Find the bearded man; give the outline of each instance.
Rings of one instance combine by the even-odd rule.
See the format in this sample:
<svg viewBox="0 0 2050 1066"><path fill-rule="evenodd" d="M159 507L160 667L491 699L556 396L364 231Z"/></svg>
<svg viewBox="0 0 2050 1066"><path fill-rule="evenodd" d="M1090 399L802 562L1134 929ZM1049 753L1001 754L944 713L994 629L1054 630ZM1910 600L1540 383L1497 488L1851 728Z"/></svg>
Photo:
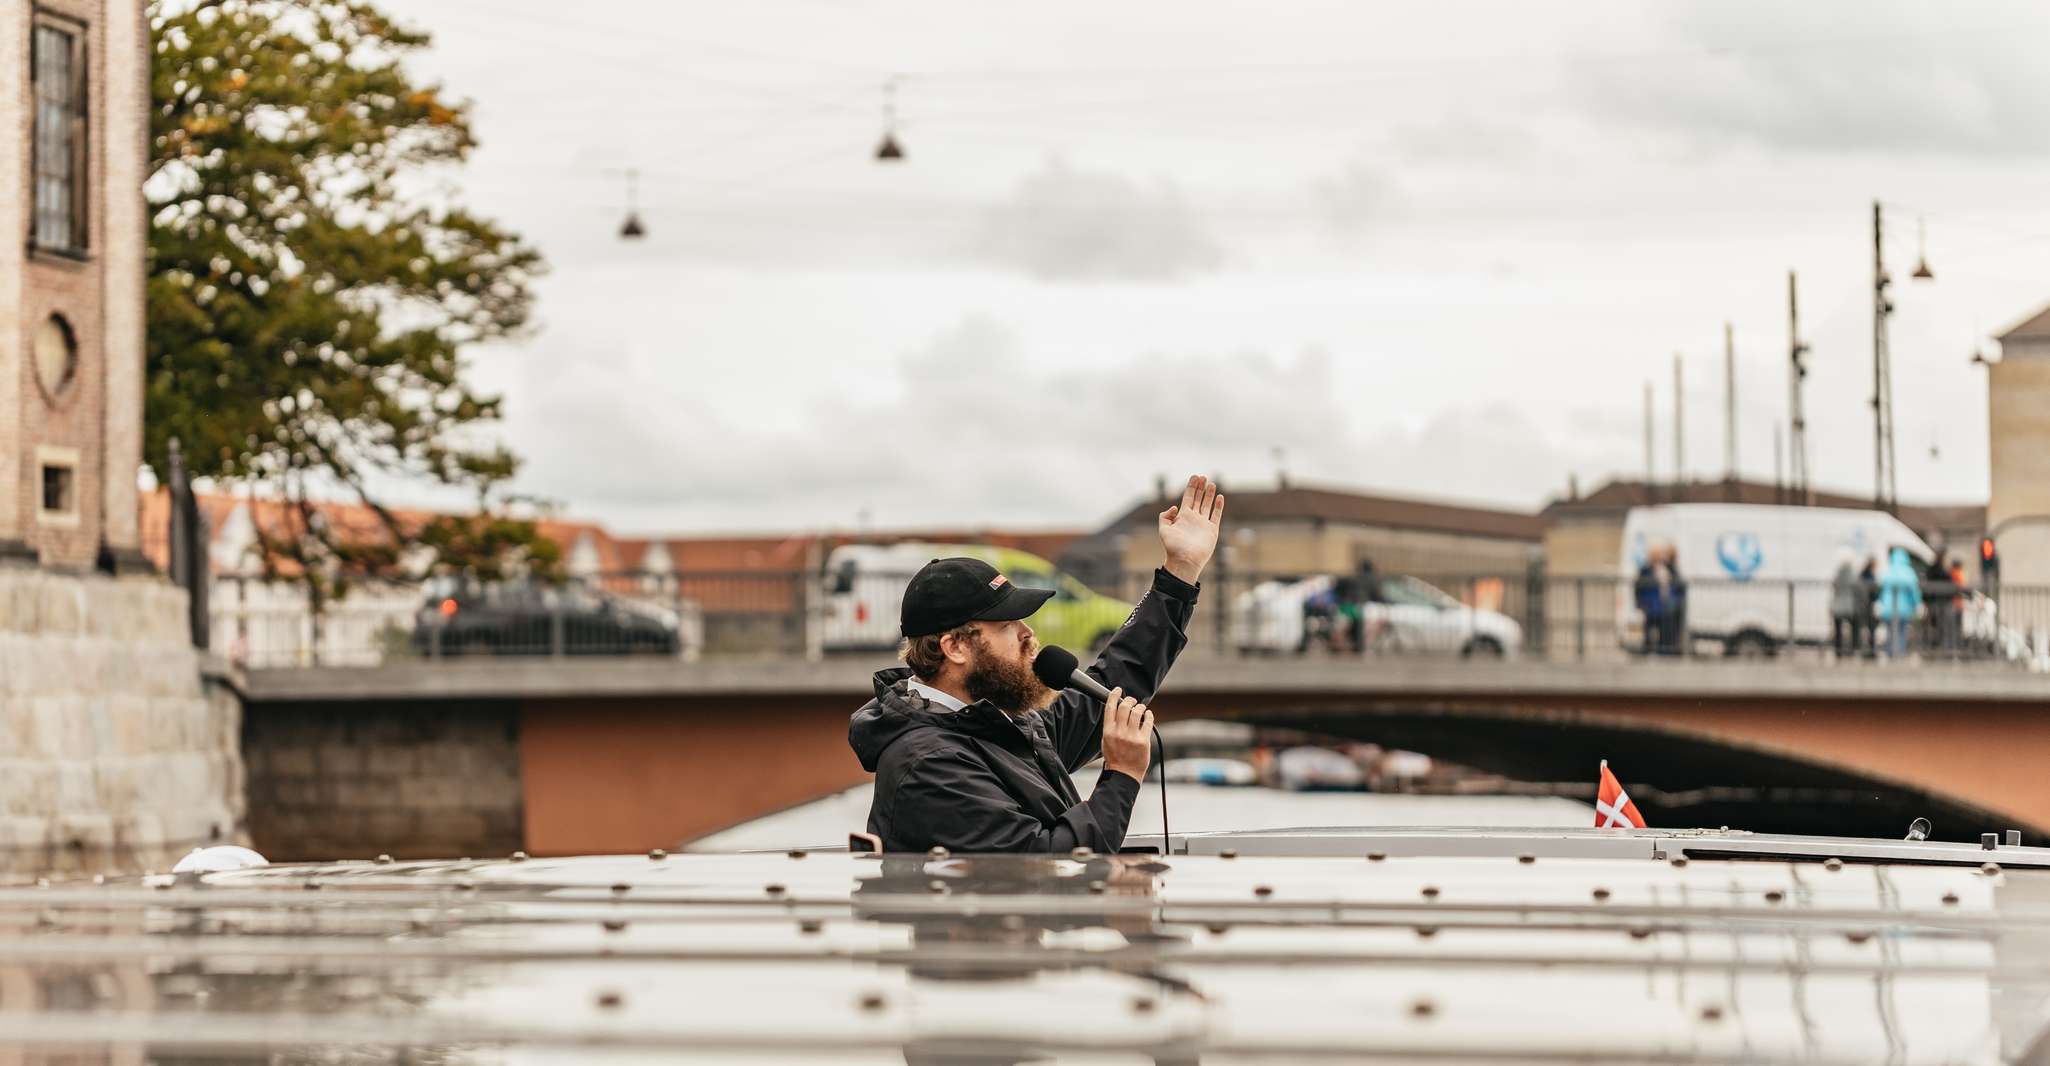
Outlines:
<svg viewBox="0 0 2050 1066"><path fill-rule="evenodd" d="M935 559L915 575L905 593L901 616L903 666L874 674L875 697L852 715L848 739L864 768L877 776L867 828L889 852L920 852L939 845L956 852L1068 852L1080 846L1108 854L1120 850L1151 755L1153 717L1146 706L1187 641L1186 627L1196 604L1199 576L1214 552L1225 501L1215 486L1201 476L1190 478L1180 502L1160 514L1157 522L1166 564L1088 672L1112 690L1107 704L1070 688L1056 695L1038 681L1031 666L1039 647L1026 620L1054 591L1019 588L988 564L968 558ZM1105 767L1088 800L1082 799L1069 775L1101 753Z"/></svg>

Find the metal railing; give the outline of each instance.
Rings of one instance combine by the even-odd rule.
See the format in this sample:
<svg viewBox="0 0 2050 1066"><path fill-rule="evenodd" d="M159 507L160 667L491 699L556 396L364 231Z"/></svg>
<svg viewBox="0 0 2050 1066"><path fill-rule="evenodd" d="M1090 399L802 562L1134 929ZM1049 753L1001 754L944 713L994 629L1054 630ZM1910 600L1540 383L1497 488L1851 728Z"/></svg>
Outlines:
<svg viewBox="0 0 2050 1066"><path fill-rule="evenodd" d="M1469 659L1622 660L1633 656L1863 658L1890 654L1897 597L1883 597L1839 618L1833 582L1693 579L1662 594L1621 576L1550 576L1536 573L1383 575L1371 583L1331 576L1212 571L1190 624L1189 654L1272 658L1440 656ZM295 585L216 577L210 601L213 649L251 667L374 665L397 660L580 655L819 657L891 655L897 643L900 596L910 574L722 573L614 574L469 598L448 607L417 585L364 586L314 616ZM1918 661L1972 661L2050 666L2050 587L1964 588L1926 584L1917 590L1920 603L1899 620L1903 655ZM1053 584L1057 595L1030 620L1043 643L1065 645L1085 656L1113 634L1152 578L1147 572L1128 574L1101 592L1064 578L1011 577L1023 584Z"/></svg>

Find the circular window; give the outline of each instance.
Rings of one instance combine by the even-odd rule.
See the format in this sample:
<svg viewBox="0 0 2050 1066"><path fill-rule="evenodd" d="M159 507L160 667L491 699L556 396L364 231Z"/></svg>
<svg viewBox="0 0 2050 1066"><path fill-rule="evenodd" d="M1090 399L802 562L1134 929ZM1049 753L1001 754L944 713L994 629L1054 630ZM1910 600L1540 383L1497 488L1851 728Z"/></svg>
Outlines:
<svg viewBox="0 0 2050 1066"><path fill-rule="evenodd" d="M77 345L72 329L61 315L53 315L38 329L34 342L34 354L37 377L47 396L55 399L75 376L77 366Z"/></svg>

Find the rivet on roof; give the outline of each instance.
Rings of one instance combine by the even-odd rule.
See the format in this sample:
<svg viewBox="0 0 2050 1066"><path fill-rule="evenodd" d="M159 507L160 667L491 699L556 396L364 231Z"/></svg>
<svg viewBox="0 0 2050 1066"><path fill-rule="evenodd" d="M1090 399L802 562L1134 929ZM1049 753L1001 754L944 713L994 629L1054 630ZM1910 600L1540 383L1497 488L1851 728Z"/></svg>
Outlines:
<svg viewBox="0 0 2050 1066"><path fill-rule="evenodd" d="M1595 901L1600 902L1605 901L1610 898L1610 890L1598 887L1592 891L1592 897Z"/></svg>
<svg viewBox="0 0 2050 1066"><path fill-rule="evenodd" d="M1782 890L1774 889L1765 891L1764 898L1769 903L1781 903L1784 899L1784 893Z"/></svg>
<svg viewBox="0 0 2050 1066"><path fill-rule="evenodd" d="M1953 892L1946 892L1942 898L1941 902L1945 905L1955 905L1959 903L1959 897Z"/></svg>
<svg viewBox="0 0 2050 1066"><path fill-rule="evenodd" d="M1986 876L1994 876L2001 873L2001 868L1998 863L1989 862L1984 864L1980 867L1980 872Z"/></svg>
<svg viewBox="0 0 2050 1066"><path fill-rule="evenodd" d="M1705 1022L1719 1022L1724 1017L1724 1009L1719 1005L1711 1004L1703 1007L1700 1012L1700 1019Z"/></svg>
<svg viewBox="0 0 2050 1066"><path fill-rule="evenodd" d="M1522 864L1533 864L1536 860L1536 856L1531 854L1520 854L1517 861Z"/></svg>
<svg viewBox="0 0 2050 1066"><path fill-rule="evenodd" d="M951 853L948 849L942 846L933 846L927 853L929 858L934 859L943 859L949 857Z"/></svg>
<svg viewBox="0 0 2050 1066"><path fill-rule="evenodd" d="M1208 932L1213 935L1222 936L1229 930L1230 926L1226 923L1211 923L1206 926Z"/></svg>
<svg viewBox="0 0 2050 1066"><path fill-rule="evenodd" d="M374 861L376 865L389 865L394 861L391 855L387 854L379 854Z"/></svg>
<svg viewBox="0 0 2050 1066"><path fill-rule="evenodd" d="M1071 857L1078 859L1088 859L1094 857L1094 851L1087 847L1076 847L1071 852Z"/></svg>
<svg viewBox="0 0 2050 1066"><path fill-rule="evenodd" d="M1136 1013L1151 1013L1158 1004L1153 998L1145 996L1137 996L1131 1002L1131 1009Z"/></svg>
<svg viewBox="0 0 2050 1066"><path fill-rule="evenodd" d="M1846 938L1850 943L1857 944L1861 944L1867 942L1873 935L1870 930L1851 930L1846 932Z"/></svg>
<svg viewBox="0 0 2050 1066"><path fill-rule="evenodd" d="M1369 852L1366 857L1370 862L1380 862L1385 860L1387 856L1382 852Z"/></svg>
<svg viewBox="0 0 2050 1066"><path fill-rule="evenodd" d="M802 859L807 856L807 852L801 849L793 849L787 852L787 857L791 859Z"/></svg>
<svg viewBox="0 0 2050 1066"><path fill-rule="evenodd" d="M523 862L527 861L529 857L527 853L523 851L515 851L510 855L510 860L514 862Z"/></svg>
<svg viewBox="0 0 2050 1066"><path fill-rule="evenodd" d="M1427 899L1436 899L1440 894L1440 890L1435 886L1424 886L1421 890L1421 895Z"/></svg>
<svg viewBox="0 0 2050 1066"><path fill-rule="evenodd" d="M1840 858L1833 857L1826 859L1823 863L1823 867L1827 870L1834 872L1842 870L1844 863Z"/></svg>
<svg viewBox="0 0 2050 1066"><path fill-rule="evenodd" d="M657 848L648 851L648 858L653 861L660 861L666 859L668 853L663 849Z"/></svg>
<svg viewBox="0 0 2050 1066"><path fill-rule="evenodd" d="M881 993L871 992L861 995L859 1005L864 1011L881 1011L887 1004L887 1000Z"/></svg>
<svg viewBox="0 0 2050 1066"><path fill-rule="evenodd" d="M1683 868L1688 865L1689 860L1683 856L1678 856L1670 859L1670 865L1676 868Z"/></svg>
<svg viewBox="0 0 2050 1066"><path fill-rule="evenodd" d="M1093 880L1088 883L1088 890L1093 894L1102 894L1107 891L1107 883L1102 880Z"/></svg>
<svg viewBox="0 0 2050 1066"><path fill-rule="evenodd" d="M620 919L607 919L602 922L602 927L609 932L619 932L624 931L627 927L627 922Z"/></svg>
<svg viewBox="0 0 2050 1066"><path fill-rule="evenodd" d="M625 883L615 883L610 888L611 893L615 895L622 895L627 894L630 890L631 886Z"/></svg>
<svg viewBox="0 0 2050 1066"><path fill-rule="evenodd" d="M607 990L599 993L596 999L597 1006L604 1009L615 1009L623 1006L623 995L617 991Z"/></svg>
<svg viewBox="0 0 2050 1066"><path fill-rule="evenodd" d="M1239 853L1234 849L1222 849L1219 853L1219 858L1228 860L1237 858Z"/></svg>
<svg viewBox="0 0 2050 1066"><path fill-rule="evenodd" d="M1273 887L1266 885L1259 885L1254 887L1253 892L1256 897L1263 898L1271 897L1274 891Z"/></svg>
<svg viewBox="0 0 2050 1066"><path fill-rule="evenodd" d="M804 934L816 934L822 931L823 925L822 920L814 918L800 919L799 926L800 932Z"/></svg>
<svg viewBox="0 0 2050 1066"><path fill-rule="evenodd" d="M1411 1016L1420 1019L1424 1019L1432 1017L1436 1014L1437 1010L1435 1003L1426 997L1413 1002L1410 1008Z"/></svg>
<svg viewBox="0 0 2050 1066"><path fill-rule="evenodd" d="M929 892L936 894L943 894L949 891L947 882L940 880L931 880L928 885Z"/></svg>
<svg viewBox="0 0 2050 1066"><path fill-rule="evenodd" d="M786 887L778 883L772 883L765 885L764 890L766 894L773 897L783 895L786 891Z"/></svg>
<svg viewBox="0 0 2050 1066"><path fill-rule="evenodd" d="M1429 938L1435 936L1438 931L1437 927L1432 925L1420 925L1415 927L1415 934L1421 938Z"/></svg>

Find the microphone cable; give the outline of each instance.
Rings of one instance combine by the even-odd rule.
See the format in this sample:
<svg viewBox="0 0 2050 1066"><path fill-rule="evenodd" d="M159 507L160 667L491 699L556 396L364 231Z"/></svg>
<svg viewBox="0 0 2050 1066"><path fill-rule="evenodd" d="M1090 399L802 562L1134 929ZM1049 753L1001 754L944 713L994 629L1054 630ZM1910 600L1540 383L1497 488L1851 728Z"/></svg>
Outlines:
<svg viewBox="0 0 2050 1066"><path fill-rule="evenodd" d="M1161 854L1163 858L1171 854L1168 814L1167 785L1165 772L1166 754L1164 743L1159 733L1157 721L1151 735L1157 752L1157 764L1160 776L1160 790L1162 806L1162 849Z"/></svg>

